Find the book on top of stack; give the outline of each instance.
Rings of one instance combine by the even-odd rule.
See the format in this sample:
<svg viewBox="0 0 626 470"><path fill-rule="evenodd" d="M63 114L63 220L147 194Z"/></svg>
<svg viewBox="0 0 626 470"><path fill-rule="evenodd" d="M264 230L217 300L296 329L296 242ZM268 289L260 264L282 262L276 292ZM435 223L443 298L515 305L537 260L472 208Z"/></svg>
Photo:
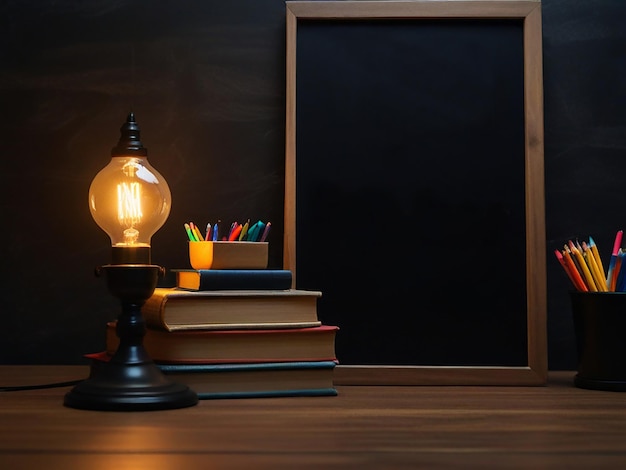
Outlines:
<svg viewBox="0 0 626 470"><path fill-rule="evenodd" d="M291 289L293 278L291 270L279 269L205 269L201 270L189 269L173 269L176 276L176 284L179 288L199 291L216 290L257 290L261 289L278 290Z"/></svg>

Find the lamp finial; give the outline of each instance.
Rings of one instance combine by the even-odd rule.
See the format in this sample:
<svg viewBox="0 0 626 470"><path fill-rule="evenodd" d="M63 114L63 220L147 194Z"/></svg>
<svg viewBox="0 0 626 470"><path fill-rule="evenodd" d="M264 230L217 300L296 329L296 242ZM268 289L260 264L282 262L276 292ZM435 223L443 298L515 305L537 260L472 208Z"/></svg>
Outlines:
<svg viewBox="0 0 626 470"><path fill-rule="evenodd" d="M128 115L126 122L120 127L120 138L116 146L112 149L111 154L112 157L121 156L147 156L147 148L144 147L140 140L140 129L136 122L134 113L131 111Z"/></svg>

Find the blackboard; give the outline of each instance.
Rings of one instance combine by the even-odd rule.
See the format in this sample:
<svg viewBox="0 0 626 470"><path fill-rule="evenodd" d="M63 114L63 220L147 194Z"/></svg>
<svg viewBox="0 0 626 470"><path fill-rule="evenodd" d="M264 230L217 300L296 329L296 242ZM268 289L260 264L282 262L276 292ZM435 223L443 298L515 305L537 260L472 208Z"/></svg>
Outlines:
<svg viewBox="0 0 626 470"><path fill-rule="evenodd" d="M284 266L294 272L294 287L322 290L318 313L323 323L338 325L336 383L343 384L544 384L547 374L545 257L540 2L483 1L367 2L287 2L287 91Z"/></svg>

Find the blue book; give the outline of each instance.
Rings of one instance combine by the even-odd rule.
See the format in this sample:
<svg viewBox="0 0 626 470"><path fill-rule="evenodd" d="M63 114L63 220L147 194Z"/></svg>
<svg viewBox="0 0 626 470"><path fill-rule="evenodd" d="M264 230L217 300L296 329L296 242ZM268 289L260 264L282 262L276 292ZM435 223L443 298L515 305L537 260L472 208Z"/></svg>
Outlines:
<svg viewBox="0 0 626 470"><path fill-rule="evenodd" d="M224 364L157 364L161 371L173 381L185 384L197 393L200 399L263 398L270 397L337 396L337 391L333 383L335 361L303 361L299 362Z"/></svg>
<svg viewBox="0 0 626 470"><path fill-rule="evenodd" d="M276 269L208 269L204 270L182 269L171 269L176 273L177 287L189 290L285 290L292 288L292 273L290 270Z"/></svg>

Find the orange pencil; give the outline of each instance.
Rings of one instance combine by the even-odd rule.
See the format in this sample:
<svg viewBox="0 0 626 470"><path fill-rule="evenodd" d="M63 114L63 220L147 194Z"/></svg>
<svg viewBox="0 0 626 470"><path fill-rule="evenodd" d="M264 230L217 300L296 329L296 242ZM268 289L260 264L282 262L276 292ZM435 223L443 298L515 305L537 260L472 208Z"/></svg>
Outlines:
<svg viewBox="0 0 626 470"><path fill-rule="evenodd" d="M569 243L569 247L574 256L577 261L579 266L583 273L584 278L588 287L591 292L597 292L598 290L592 275L582 254L573 242L570 239Z"/></svg>
<svg viewBox="0 0 626 470"><path fill-rule="evenodd" d="M228 241L236 241L242 229L243 225L241 224L237 224L231 232L229 236Z"/></svg>
<svg viewBox="0 0 626 470"><path fill-rule="evenodd" d="M568 277L574 286L577 290L581 290L575 279L572 273L566 263L562 253L557 249L554 250L557 259L563 268Z"/></svg>
<svg viewBox="0 0 626 470"><path fill-rule="evenodd" d="M586 292L589 290L586 285L579 272L566 246L562 253L563 258L568 269L574 279L575 286L581 291Z"/></svg>

